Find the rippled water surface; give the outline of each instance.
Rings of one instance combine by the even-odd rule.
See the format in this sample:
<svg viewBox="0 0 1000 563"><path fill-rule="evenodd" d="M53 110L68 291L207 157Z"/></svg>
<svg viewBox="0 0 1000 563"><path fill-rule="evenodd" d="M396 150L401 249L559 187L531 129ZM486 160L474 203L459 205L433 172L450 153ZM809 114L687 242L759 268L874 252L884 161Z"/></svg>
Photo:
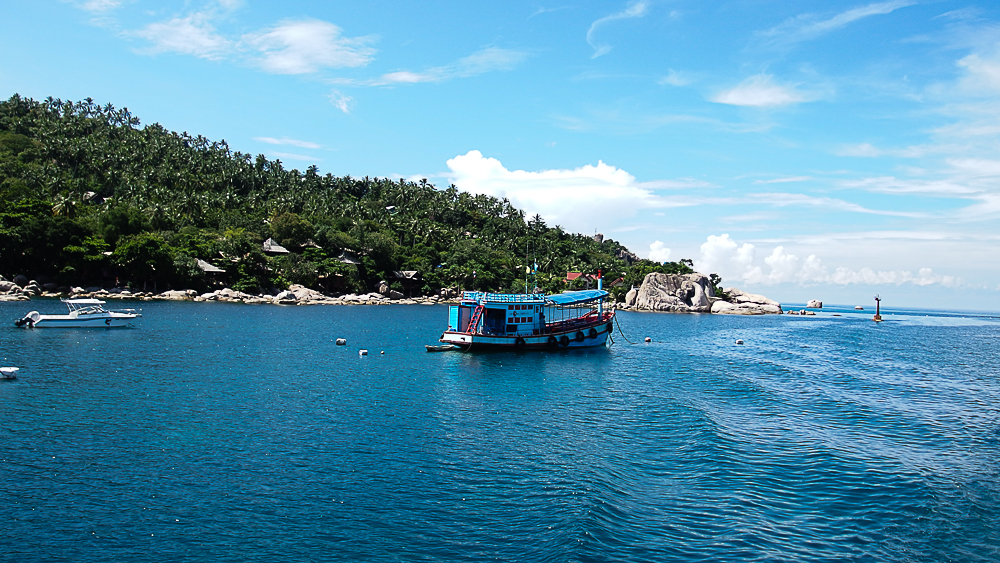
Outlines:
<svg viewBox="0 0 1000 563"><path fill-rule="evenodd" d="M444 306L287 307L148 302L136 329L0 329L2 363L22 367L17 381L0 381L0 553L5 561L303 561L307 560L756 561L993 561L1000 558L1000 319L991 316L919 312L888 313L880 326L852 311L825 311L816 317L745 317L622 313L616 343L608 349L546 353L425 353L447 320ZM0 319L11 322L32 308L58 313L59 302L0 303Z"/></svg>

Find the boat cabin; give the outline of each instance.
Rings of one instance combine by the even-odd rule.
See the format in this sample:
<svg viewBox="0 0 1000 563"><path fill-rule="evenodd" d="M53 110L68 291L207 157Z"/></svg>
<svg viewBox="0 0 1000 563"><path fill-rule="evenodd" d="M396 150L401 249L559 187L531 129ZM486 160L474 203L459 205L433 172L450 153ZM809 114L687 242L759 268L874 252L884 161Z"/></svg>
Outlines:
<svg viewBox="0 0 1000 563"><path fill-rule="evenodd" d="M545 302L541 295L523 294L496 294L481 292L464 292L460 306L450 306L449 331L465 332L469 330L471 324L475 320L482 334L499 335L540 335L545 325L544 316ZM476 317L477 310L481 307L480 316Z"/></svg>
<svg viewBox="0 0 1000 563"><path fill-rule="evenodd" d="M82 315L102 313L107 313L107 310L102 306L107 302L96 299L88 299L82 298L80 299L63 299L62 301L67 307L70 314Z"/></svg>

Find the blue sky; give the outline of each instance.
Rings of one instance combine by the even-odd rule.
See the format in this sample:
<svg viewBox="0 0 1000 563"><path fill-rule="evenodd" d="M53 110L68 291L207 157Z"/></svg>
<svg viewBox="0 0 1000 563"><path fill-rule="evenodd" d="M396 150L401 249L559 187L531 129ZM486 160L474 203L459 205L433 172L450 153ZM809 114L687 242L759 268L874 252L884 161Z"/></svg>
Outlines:
<svg viewBox="0 0 1000 563"><path fill-rule="evenodd" d="M336 175L427 179L436 185L497 195L568 230L611 237L644 256L659 260L692 258L700 271L720 273L726 284L791 303L813 298L835 303L868 305L876 292L890 305L1000 310L1000 6L982 1L790 2L716 2L635 0L622 2L316 2L65 0L12 1L0 9L7 26L0 40L0 94L94 100L128 108L146 122L226 141L236 150L281 159L286 166L304 169L311 164Z"/></svg>

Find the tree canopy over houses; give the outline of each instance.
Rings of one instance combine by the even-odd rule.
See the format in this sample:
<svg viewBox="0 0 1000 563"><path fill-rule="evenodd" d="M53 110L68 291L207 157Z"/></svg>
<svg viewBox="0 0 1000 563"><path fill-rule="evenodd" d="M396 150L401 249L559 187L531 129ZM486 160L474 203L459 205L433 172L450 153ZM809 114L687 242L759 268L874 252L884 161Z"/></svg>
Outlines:
<svg viewBox="0 0 1000 563"><path fill-rule="evenodd" d="M567 271L607 273L633 284L641 272L663 265L639 259L616 241L565 232L560 226L548 226L540 216L528 217L507 200L461 192L454 184L442 190L427 182L321 174L316 166L289 170L279 161L230 150L226 142L169 131L156 123L144 126L127 110L86 100L77 103L50 98L39 102L16 95L0 104L0 274L50 278L60 284L127 284L159 289L204 287L210 281L198 260L225 270L230 287L253 292L292 283L348 291L369 291L398 271L419 271L423 294L445 287L502 291L523 291L528 269L538 266L533 282L546 291L563 291ZM268 239L290 251L283 254L265 253L262 243Z"/></svg>

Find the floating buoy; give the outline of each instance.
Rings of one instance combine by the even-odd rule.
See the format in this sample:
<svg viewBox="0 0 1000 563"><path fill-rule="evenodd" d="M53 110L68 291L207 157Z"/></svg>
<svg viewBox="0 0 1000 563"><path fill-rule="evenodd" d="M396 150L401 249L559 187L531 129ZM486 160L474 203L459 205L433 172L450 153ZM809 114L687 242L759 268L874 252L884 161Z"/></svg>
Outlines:
<svg viewBox="0 0 1000 563"><path fill-rule="evenodd" d="M346 339L342 338L337 338L335 342L337 346L338 345L346 345L347 342Z"/></svg>
<svg viewBox="0 0 1000 563"><path fill-rule="evenodd" d="M649 337L645 337L644 341L648 343L651 342L651 338Z"/></svg>
<svg viewBox="0 0 1000 563"><path fill-rule="evenodd" d="M368 354L368 350L366 349L360 349L359 352L359 356L367 356Z"/></svg>
<svg viewBox="0 0 1000 563"><path fill-rule="evenodd" d="M384 355L384 351L380 351L380 354L383 355Z"/></svg>
<svg viewBox="0 0 1000 563"><path fill-rule="evenodd" d="M736 339L735 344L738 345L743 345L744 343L745 342L741 339Z"/></svg>

